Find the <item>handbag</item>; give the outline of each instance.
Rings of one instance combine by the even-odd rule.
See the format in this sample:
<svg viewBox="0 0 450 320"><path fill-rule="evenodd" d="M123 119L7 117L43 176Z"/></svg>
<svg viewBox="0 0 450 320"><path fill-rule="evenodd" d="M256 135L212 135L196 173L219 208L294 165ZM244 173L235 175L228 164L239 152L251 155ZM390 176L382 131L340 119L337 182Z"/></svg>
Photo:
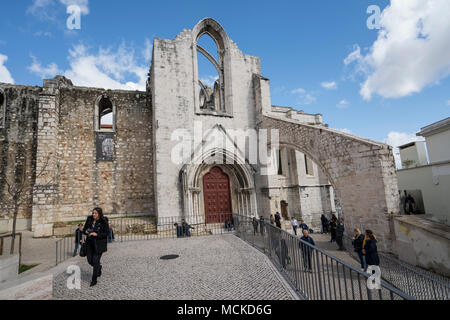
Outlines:
<svg viewBox="0 0 450 320"><path fill-rule="evenodd" d="M86 257L87 251L86 253L87 249L86 246L86 242L82 242L80 250L80 257Z"/></svg>

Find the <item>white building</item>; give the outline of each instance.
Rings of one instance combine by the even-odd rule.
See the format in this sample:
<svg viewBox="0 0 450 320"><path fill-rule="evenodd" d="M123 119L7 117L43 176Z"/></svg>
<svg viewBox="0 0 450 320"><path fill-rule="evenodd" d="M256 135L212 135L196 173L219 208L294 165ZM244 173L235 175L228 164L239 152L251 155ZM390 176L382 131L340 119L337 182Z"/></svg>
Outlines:
<svg viewBox="0 0 450 320"><path fill-rule="evenodd" d="M417 206L417 213L424 213L433 217L433 220L441 222L450 225L450 117L432 124L421 129L417 136L421 136L425 138L425 142L416 142L405 145L399 147L403 169L397 171L398 183L403 203L405 191L414 198ZM428 159L427 161L426 150L428 153Z"/></svg>

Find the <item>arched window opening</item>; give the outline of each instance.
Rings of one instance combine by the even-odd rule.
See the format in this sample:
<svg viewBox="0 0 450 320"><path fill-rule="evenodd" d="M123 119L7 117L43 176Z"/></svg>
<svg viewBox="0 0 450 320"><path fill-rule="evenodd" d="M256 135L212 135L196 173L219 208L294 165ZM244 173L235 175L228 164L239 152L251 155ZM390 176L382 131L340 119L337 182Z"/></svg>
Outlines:
<svg viewBox="0 0 450 320"><path fill-rule="evenodd" d="M115 117L114 116L114 107L112 102L109 97L103 95L99 101L97 106L96 117L96 129L99 131L115 131L114 121Z"/></svg>
<svg viewBox="0 0 450 320"><path fill-rule="evenodd" d="M0 89L0 128L3 128L5 123L6 107L6 100L4 92Z"/></svg>
<svg viewBox="0 0 450 320"><path fill-rule="evenodd" d="M208 33L204 33L197 41L197 59L199 86L199 95L200 109L203 110L225 112L224 103L224 97L223 90L224 86L223 65L223 53L219 49L216 42L211 37Z"/></svg>

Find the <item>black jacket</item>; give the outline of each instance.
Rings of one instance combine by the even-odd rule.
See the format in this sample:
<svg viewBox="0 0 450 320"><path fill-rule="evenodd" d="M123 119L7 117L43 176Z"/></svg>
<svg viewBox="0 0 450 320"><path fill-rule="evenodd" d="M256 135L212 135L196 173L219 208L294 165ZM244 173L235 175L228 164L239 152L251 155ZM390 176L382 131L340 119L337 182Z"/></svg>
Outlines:
<svg viewBox="0 0 450 320"><path fill-rule="evenodd" d="M361 234L353 241L352 245L353 244L355 252L361 252L363 248L363 244L364 236L365 235Z"/></svg>
<svg viewBox="0 0 450 320"><path fill-rule="evenodd" d="M370 240L366 240L365 247L364 245L366 261L367 265L378 265L381 263L380 262L377 250L377 244L376 246L377 241L376 239L372 239Z"/></svg>
<svg viewBox="0 0 450 320"><path fill-rule="evenodd" d="M305 244L301 241L299 241L299 246L301 249L303 253L311 253L313 249ZM314 246L315 246L315 243L313 239L309 235L308 237L302 236L300 239Z"/></svg>
<svg viewBox="0 0 450 320"><path fill-rule="evenodd" d="M107 222L103 219L99 219L93 228L92 225L93 223L93 217L89 216L87 219L83 229L83 233L87 235L87 230L94 228L92 231L97 233L97 237L87 237L87 242L94 241L96 253L103 253L107 251L107 239L109 231L109 227Z"/></svg>
<svg viewBox="0 0 450 320"><path fill-rule="evenodd" d="M75 232L75 243L80 243L82 240L83 231L81 231L78 227Z"/></svg>
<svg viewBox="0 0 450 320"><path fill-rule="evenodd" d="M343 223L339 223L337 226L336 231L336 237L340 238L343 237L345 228L344 229L344 225Z"/></svg>

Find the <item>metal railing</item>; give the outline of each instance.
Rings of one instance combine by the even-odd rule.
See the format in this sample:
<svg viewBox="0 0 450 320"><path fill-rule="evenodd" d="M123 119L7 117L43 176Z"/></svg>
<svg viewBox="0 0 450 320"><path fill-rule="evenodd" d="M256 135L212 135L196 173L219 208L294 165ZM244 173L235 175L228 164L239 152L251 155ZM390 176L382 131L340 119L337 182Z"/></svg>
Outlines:
<svg viewBox="0 0 450 320"><path fill-rule="evenodd" d="M11 241L15 241L16 238L19 237L19 243L18 247L19 257L19 267L21 266L22 256L22 233L15 233L15 237L13 240L13 235L11 234L6 234L0 235L0 256L3 255L4 247L4 239L9 238L11 238Z"/></svg>
<svg viewBox="0 0 450 320"><path fill-rule="evenodd" d="M450 279L438 275L408 264L405 262L401 261L387 253L380 252L378 253L380 260L381 274L381 278L395 287L418 300L450 300ZM347 234L344 238L344 246L348 253L359 262L359 258L357 254L353 249L352 240Z"/></svg>
<svg viewBox="0 0 450 320"><path fill-rule="evenodd" d="M72 237L65 237L60 239L56 241L56 265L57 265L66 260L73 257L74 256L75 242L75 238L74 236ZM77 253L78 254L79 252L79 247Z"/></svg>
<svg viewBox="0 0 450 320"><path fill-rule="evenodd" d="M257 224L249 217L234 215L234 223L236 230L236 235L260 250L276 265L287 280L296 290L301 298L311 300L414 300L414 298L395 288L384 281L380 281L381 289L369 289L368 283L369 275L343 261L279 228L264 221L256 220Z"/></svg>
<svg viewBox="0 0 450 320"><path fill-rule="evenodd" d="M110 218L108 222L112 227L114 236L113 241L120 242L146 240L186 238L200 236L225 234L234 232L233 218L233 214L209 214L206 216L186 216L162 217L158 218L151 216L140 216L130 217ZM68 259L73 257L75 246L75 236L67 236L56 241L56 265ZM181 225L184 218L186 225ZM78 248L77 254L80 252Z"/></svg>

